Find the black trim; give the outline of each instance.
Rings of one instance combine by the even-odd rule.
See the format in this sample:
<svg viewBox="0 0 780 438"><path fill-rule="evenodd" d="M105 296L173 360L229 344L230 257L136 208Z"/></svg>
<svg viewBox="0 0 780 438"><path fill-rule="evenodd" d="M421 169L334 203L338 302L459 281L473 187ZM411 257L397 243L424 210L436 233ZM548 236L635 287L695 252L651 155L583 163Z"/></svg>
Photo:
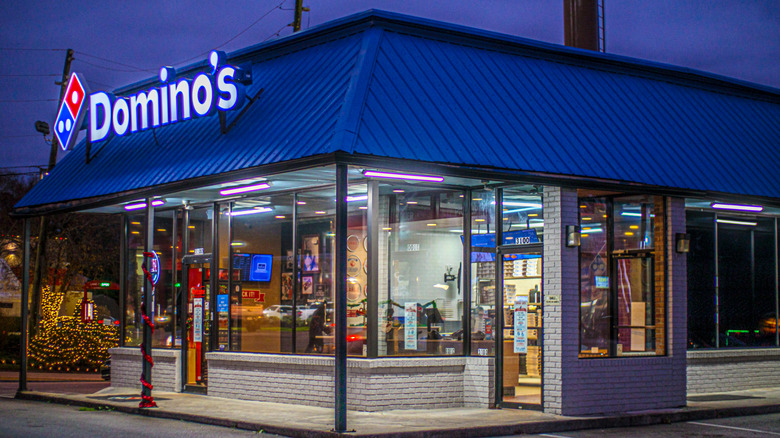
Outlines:
<svg viewBox="0 0 780 438"><path fill-rule="evenodd" d="M478 180L501 180L505 183L541 184L570 188L615 191L628 194L632 193L664 196L685 197L732 202L756 202L766 206L780 207L780 199L771 197L666 187L602 178L548 174L541 172L530 172L517 170L426 162L414 160L359 154L350 154L340 151L288 161L269 164L213 175L204 176L138 189L95 197L17 208L10 215L18 218L70 212L111 206L149 196L159 196L232 181L239 179L256 177L261 174L267 176L297 170L303 170L338 163L356 166L369 166L391 170L415 171Z"/></svg>

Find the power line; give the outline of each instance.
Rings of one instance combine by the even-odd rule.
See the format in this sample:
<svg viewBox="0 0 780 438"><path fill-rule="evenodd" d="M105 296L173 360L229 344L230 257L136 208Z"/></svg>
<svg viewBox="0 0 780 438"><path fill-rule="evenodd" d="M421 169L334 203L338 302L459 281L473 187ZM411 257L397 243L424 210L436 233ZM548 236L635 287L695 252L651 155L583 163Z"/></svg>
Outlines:
<svg viewBox="0 0 780 438"><path fill-rule="evenodd" d="M214 47L216 49L223 47L237 38L242 35L268 15L272 12L277 9L282 9L281 6L288 0L284 0L269 10L254 22L234 36L223 43ZM173 65L178 65L190 62L190 61L201 58L206 55L211 51L207 51L195 56L179 62Z"/></svg>
<svg viewBox="0 0 780 438"><path fill-rule="evenodd" d="M68 49L52 48L0 48L0 50L5 51L65 51Z"/></svg>
<svg viewBox="0 0 780 438"><path fill-rule="evenodd" d="M53 102L58 100L56 99L30 99L26 100L0 100L0 103L22 103L41 102Z"/></svg>
<svg viewBox="0 0 780 438"><path fill-rule="evenodd" d="M274 33L269 36L263 40L263 42L267 41L276 36L279 36L282 30L290 26L289 25L288 23L280 28Z"/></svg>
<svg viewBox="0 0 780 438"><path fill-rule="evenodd" d="M134 70L121 69L105 66L97 64L81 59L76 58L74 61L78 61L92 66L98 68L119 72L133 73L138 72L148 72L147 70L133 69Z"/></svg>
<svg viewBox="0 0 780 438"><path fill-rule="evenodd" d="M116 64L118 65L135 69L139 71L154 72L154 69L144 69L140 67L133 65L127 64L98 56L89 54L83 52L77 51L75 53L80 55L110 63Z"/></svg>
<svg viewBox="0 0 780 438"><path fill-rule="evenodd" d="M16 78L21 77L56 77L60 75L56 74L0 74L0 77L12 77Z"/></svg>
<svg viewBox="0 0 780 438"><path fill-rule="evenodd" d="M4 169L8 169L27 168L44 168L46 167L45 163L44 165L37 165L17 166L6 166L0 167L0 170Z"/></svg>

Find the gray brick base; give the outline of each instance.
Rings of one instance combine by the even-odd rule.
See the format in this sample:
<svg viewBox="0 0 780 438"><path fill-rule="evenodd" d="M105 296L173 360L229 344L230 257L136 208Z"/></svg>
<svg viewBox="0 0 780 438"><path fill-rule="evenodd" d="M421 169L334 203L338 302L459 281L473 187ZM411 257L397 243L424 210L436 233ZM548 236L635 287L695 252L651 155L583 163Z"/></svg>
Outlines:
<svg viewBox="0 0 780 438"><path fill-rule="evenodd" d="M424 358L348 359L348 409L362 411L381 411L397 409L427 409L457 407L488 407L492 396L492 358L437 358ZM333 357L278 355L243 353L208 353L209 378L208 395L228 398L332 407L334 394Z"/></svg>
<svg viewBox="0 0 780 438"><path fill-rule="evenodd" d="M689 351L687 355L688 359L687 390L689 394L694 394L752 389L764 387L780 387L780 349L747 349L743 350L721 350Z"/></svg>
<svg viewBox="0 0 780 438"><path fill-rule="evenodd" d="M141 388L140 382L142 362L140 347L119 347L108 349L111 356L111 387L118 387ZM152 382L155 390L179 392L181 386L180 361L181 352L177 350L161 349L152 349L152 356L155 364L152 370Z"/></svg>

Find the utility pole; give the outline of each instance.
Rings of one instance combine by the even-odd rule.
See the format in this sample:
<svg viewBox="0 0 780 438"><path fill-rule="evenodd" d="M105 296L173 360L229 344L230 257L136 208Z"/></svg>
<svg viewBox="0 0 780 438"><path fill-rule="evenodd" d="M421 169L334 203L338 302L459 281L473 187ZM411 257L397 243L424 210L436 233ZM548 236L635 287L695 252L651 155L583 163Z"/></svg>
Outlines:
<svg viewBox="0 0 780 438"><path fill-rule="evenodd" d="M41 216L34 265L34 273L32 291L32 300L31 316L32 324L30 324L31 334L34 335L37 331L40 316L42 279L44 267L46 259L46 242L47 244L46 220L46 216ZM58 104L58 109L62 103L67 85L74 53L73 49L68 49L66 53L66 58L61 81L55 83L61 86ZM56 163L57 154L59 146L57 136L53 136L51 147L47 173L52 171Z"/></svg>
<svg viewBox="0 0 780 438"><path fill-rule="evenodd" d="M292 24L293 26L293 32L297 32L301 30L302 12L308 12L311 10L307 7L303 7L303 0L296 0L295 4L294 13L294 20Z"/></svg>

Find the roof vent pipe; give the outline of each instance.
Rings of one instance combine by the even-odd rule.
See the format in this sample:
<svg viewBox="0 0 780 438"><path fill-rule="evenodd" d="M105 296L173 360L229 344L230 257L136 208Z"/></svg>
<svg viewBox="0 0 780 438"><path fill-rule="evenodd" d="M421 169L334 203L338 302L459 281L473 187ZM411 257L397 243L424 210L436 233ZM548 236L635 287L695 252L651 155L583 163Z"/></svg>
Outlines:
<svg viewBox="0 0 780 438"><path fill-rule="evenodd" d="M600 50L599 38L600 36L600 16L599 11L601 7L603 12L603 2L606 0L564 0L564 45L578 48L596 51Z"/></svg>

